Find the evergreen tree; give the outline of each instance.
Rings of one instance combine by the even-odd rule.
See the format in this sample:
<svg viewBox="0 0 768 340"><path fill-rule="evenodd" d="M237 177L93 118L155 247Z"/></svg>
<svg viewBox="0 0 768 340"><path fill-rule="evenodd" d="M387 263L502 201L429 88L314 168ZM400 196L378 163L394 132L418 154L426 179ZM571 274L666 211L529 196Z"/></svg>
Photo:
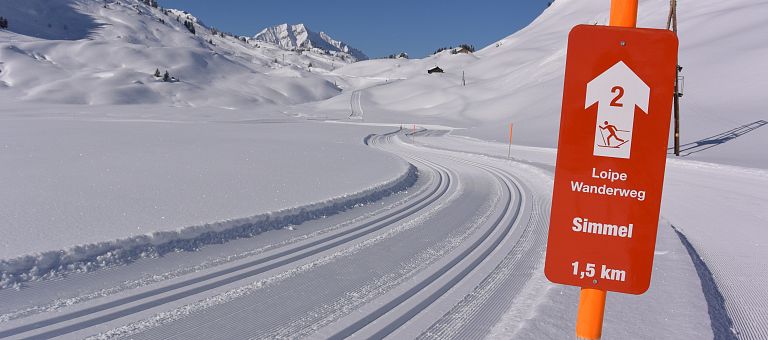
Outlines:
<svg viewBox="0 0 768 340"><path fill-rule="evenodd" d="M6 18L2 17L0 17L0 29L7 29L8 27L8 20Z"/></svg>
<svg viewBox="0 0 768 340"><path fill-rule="evenodd" d="M159 78L161 77L161 73L160 73L159 69L156 69L155 74L154 72L154 77Z"/></svg>
<svg viewBox="0 0 768 340"><path fill-rule="evenodd" d="M165 82L169 82L171 79L171 77L168 71L166 70L164 75L163 77L163 81Z"/></svg>
<svg viewBox="0 0 768 340"><path fill-rule="evenodd" d="M463 48L468 51L474 53L476 50L474 46L475 45L465 44L461 44L460 43L459 48Z"/></svg>
<svg viewBox="0 0 768 340"><path fill-rule="evenodd" d="M191 32L189 33L196 34L195 27L194 28L194 23L188 20L185 20L184 22L184 26Z"/></svg>
<svg viewBox="0 0 768 340"><path fill-rule="evenodd" d="M442 48L438 48L434 53L433 51L433 54L437 54L443 51L444 51L454 48L452 47L440 47Z"/></svg>

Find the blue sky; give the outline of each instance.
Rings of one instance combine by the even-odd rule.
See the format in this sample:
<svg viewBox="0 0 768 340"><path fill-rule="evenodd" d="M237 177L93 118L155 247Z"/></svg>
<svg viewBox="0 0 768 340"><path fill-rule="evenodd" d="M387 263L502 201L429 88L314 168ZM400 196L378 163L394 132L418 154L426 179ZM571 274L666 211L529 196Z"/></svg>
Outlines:
<svg viewBox="0 0 768 340"><path fill-rule="evenodd" d="M238 35L251 36L266 27L282 23L305 23L313 31L324 31L336 39L344 41L372 57L380 57L403 51L407 52L413 57L423 57L440 47L467 43L481 48L515 32L529 23L546 8L548 0L391 0L387 1L343 0L296 0L282 1L240 0L159 0L160 6L186 10L202 19L206 24Z"/></svg>

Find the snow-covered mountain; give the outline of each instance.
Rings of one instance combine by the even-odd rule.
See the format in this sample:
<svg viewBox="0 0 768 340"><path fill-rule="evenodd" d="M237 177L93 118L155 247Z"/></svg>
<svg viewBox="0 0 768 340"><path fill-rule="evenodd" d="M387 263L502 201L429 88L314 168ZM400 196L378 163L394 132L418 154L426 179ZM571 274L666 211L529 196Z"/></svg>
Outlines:
<svg viewBox="0 0 768 340"><path fill-rule="evenodd" d="M189 12L152 6L141 0L104 1L100 0L1 0L0 15L8 19L8 30L0 30L0 101L19 101L40 103L92 105L133 104L159 104L177 106L204 106L242 108L258 105L286 105L326 99L338 95L342 90L325 73L355 59L314 50L306 51L289 51L270 44L254 44L247 38L221 32L208 26ZM162 80L166 69L172 79ZM156 77L155 70L160 72L161 77Z"/></svg>
<svg viewBox="0 0 768 340"><path fill-rule="evenodd" d="M271 43L287 50L317 50L335 55L339 55L347 57L351 57L353 61L367 60L368 58L363 52L351 47L345 43L334 39L324 32L315 32L310 30L303 24L282 24L276 26L270 27L263 30L253 38L257 41Z"/></svg>

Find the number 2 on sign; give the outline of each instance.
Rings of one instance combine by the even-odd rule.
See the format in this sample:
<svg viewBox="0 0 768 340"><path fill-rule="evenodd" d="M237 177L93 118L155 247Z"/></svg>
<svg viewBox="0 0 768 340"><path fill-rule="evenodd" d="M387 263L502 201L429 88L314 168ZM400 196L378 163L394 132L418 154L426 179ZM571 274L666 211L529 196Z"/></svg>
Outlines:
<svg viewBox="0 0 768 340"><path fill-rule="evenodd" d="M614 86L611 91L611 93L617 93L616 97L611 102L611 106L619 107L623 107L623 104L618 101L623 97L624 93L624 88L620 86Z"/></svg>

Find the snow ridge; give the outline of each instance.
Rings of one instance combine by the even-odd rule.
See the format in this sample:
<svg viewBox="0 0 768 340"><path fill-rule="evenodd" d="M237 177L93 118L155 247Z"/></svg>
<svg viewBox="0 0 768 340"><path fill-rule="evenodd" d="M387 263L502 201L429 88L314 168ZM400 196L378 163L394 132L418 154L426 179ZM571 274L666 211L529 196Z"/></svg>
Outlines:
<svg viewBox="0 0 768 340"><path fill-rule="evenodd" d="M334 39L325 32L321 32L317 33L308 29L303 23L291 25L285 23L279 25L267 28L254 36L253 40L274 44L286 50L309 50L318 49L332 53L345 55L350 57L357 61L370 59L364 53L351 47L345 43Z"/></svg>
<svg viewBox="0 0 768 340"><path fill-rule="evenodd" d="M159 232L92 244L84 244L65 249L27 255L11 259L0 260L0 289L19 286L25 282L55 277L70 272L78 272L89 271L114 265L129 263L138 259L161 256L168 253L179 251L192 251L202 246L255 236L265 231L272 230L339 213L348 209L373 202L409 188L415 184L418 178L418 170L410 163L406 171L393 180L378 184L360 192L348 194L312 204L271 212L250 217L183 228L173 231Z"/></svg>

